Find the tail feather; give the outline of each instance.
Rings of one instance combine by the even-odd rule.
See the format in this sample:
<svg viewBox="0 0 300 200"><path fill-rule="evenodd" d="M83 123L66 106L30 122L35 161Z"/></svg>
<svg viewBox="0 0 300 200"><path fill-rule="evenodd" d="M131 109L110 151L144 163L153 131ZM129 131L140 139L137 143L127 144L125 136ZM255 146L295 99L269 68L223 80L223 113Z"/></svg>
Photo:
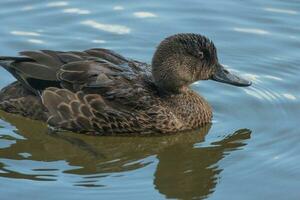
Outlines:
<svg viewBox="0 0 300 200"><path fill-rule="evenodd" d="M9 68L11 68L11 64L13 63L24 62L29 62L34 61L34 60L28 57L20 57L4 56L0 56L0 67L2 67L9 71L11 73L12 73L11 69Z"/></svg>
<svg viewBox="0 0 300 200"><path fill-rule="evenodd" d="M4 61L4 62L8 61L23 62L34 61L34 60L28 57L20 57L4 56L0 56L0 63Z"/></svg>
<svg viewBox="0 0 300 200"><path fill-rule="evenodd" d="M0 66L7 70L9 72L27 89L33 93L37 95L41 95L40 94L39 90L43 90L45 88L49 86L59 87L59 84L56 79L56 72L54 68L50 68L41 64L40 64L33 59L29 57L22 56L18 57L2 56L0 56Z"/></svg>

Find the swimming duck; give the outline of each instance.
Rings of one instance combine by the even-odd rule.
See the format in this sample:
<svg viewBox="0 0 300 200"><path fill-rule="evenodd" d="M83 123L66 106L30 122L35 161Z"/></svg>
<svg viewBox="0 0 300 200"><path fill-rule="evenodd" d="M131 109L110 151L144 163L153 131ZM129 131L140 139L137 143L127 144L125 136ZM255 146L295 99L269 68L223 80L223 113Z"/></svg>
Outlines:
<svg viewBox="0 0 300 200"><path fill-rule="evenodd" d="M126 134L171 133L195 129L211 122L212 116L212 110L206 100L187 87L198 80L213 80L238 86L250 86L250 82L230 73L219 63L216 48L212 41L199 34L183 33L168 37L161 42L154 53L151 66L135 60L126 58L110 50L98 48L81 51L56 51L48 50L20 52L21 57L0 57L0 64L18 80L4 88L0 91L0 108L5 111L22 115L33 119L46 121L52 127L59 129L101 135Z"/></svg>

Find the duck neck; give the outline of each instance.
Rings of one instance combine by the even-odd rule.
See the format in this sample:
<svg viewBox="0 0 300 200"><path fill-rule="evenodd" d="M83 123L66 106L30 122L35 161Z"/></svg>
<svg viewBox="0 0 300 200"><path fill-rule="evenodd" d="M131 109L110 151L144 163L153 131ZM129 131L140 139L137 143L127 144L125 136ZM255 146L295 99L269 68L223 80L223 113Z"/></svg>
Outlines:
<svg viewBox="0 0 300 200"><path fill-rule="evenodd" d="M189 85L194 82L193 79L194 79L193 75L194 73L188 70L192 70L188 67L188 63L180 62L178 62L179 58L175 57L178 55L173 55L161 61L162 60L153 59L152 64L152 73L155 83L161 92L171 94L178 94L186 91Z"/></svg>

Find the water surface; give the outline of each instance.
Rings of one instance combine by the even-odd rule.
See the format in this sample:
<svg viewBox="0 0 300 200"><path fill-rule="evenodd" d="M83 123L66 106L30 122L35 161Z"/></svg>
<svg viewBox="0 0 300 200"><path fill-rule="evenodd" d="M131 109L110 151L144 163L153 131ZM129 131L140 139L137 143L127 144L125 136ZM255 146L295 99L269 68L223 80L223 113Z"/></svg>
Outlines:
<svg viewBox="0 0 300 200"><path fill-rule="evenodd" d="M50 134L45 124L0 112L0 185L1 199L120 199L126 197L130 199L277 199L299 199L300 161L300 136L298 132L300 113L299 106L299 87L300 7L299 1L262 0L242 1L235 0L221 1L213 0L209 1L187 0L161 1L157 0L140 2L135 0L128 1L90 0L85 2L77 0L68 1L4 0L0 2L0 55L17 55L17 51L44 49L67 50L82 50L94 47L102 47L114 50L128 57L151 63L151 57L159 41L171 34L182 32L191 32L204 34L213 40L218 49L219 60L233 71L242 74L254 83L250 88L238 88L209 81L196 82L192 88L207 99L213 107L214 117L212 124L190 133L159 137L94 137L69 133ZM13 77L1 68L0 88L14 81Z"/></svg>

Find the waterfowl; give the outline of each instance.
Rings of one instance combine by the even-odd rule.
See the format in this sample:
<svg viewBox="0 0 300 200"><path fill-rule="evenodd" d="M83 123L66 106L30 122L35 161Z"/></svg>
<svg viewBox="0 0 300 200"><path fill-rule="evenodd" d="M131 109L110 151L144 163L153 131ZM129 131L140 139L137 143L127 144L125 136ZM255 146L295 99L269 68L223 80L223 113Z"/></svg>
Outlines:
<svg viewBox="0 0 300 200"><path fill-rule="evenodd" d="M168 37L159 44L152 59L152 65L126 58L110 50L98 48L81 51L56 51L48 50L20 52L21 57L0 57L0 64L18 80L4 88L0 91L0 108L7 112L18 114L34 119L46 121L51 127L78 132L102 135L125 134L171 133L199 128L204 125L211 122L212 116L211 106L203 98L187 87L198 80L213 80L238 86L250 86L250 82L230 73L219 63L216 48L212 41L202 35L189 33L183 33Z"/></svg>

